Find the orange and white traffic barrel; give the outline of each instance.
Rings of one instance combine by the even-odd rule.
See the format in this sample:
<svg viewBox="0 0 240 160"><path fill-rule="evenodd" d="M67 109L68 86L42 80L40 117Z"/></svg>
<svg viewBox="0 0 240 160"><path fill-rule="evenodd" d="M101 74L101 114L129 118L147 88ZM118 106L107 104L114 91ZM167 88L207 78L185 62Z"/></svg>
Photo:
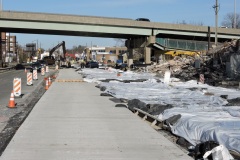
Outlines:
<svg viewBox="0 0 240 160"><path fill-rule="evenodd" d="M204 84L205 79L204 78L204 74L200 74L199 81Z"/></svg>
<svg viewBox="0 0 240 160"><path fill-rule="evenodd" d="M38 80L37 71L38 70L33 70L33 80Z"/></svg>
<svg viewBox="0 0 240 160"><path fill-rule="evenodd" d="M27 84L28 86L33 85L32 73L28 72L27 75Z"/></svg>
<svg viewBox="0 0 240 160"><path fill-rule="evenodd" d="M13 88L14 96L16 97L20 97L21 95L21 78L14 78L13 83Z"/></svg>
<svg viewBox="0 0 240 160"><path fill-rule="evenodd" d="M49 67L47 65L46 67L46 73L50 72L49 71Z"/></svg>
<svg viewBox="0 0 240 160"><path fill-rule="evenodd" d="M45 75L45 71L44 67L42 68L41 69L41 75L44 76Z"/></svg>

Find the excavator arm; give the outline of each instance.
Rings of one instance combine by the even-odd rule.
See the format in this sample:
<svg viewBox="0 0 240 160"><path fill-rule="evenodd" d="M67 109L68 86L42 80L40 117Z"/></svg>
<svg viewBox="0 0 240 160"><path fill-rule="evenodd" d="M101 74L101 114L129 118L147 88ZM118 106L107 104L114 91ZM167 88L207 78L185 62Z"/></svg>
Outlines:
<svg viewBox="0 0 240 160"><path fill-rule="evenodd" d="M57 50L58 48L62 46L63 52L60 56L60 59L65 59L66 49L65 45L65 41L62 41L62 42L58 44L49 51L49 56L52 56L53 52Z"/></svg>

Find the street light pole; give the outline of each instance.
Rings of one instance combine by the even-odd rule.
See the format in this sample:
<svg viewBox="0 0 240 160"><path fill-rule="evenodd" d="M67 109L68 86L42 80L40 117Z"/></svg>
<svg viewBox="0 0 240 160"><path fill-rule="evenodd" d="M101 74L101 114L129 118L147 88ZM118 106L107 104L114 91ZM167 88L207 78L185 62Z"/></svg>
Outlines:
<svg viewBox="0 0 240 160"><path fill-rule="evenodd" d="M212 7L215 9L215 44L217 47L218 39L218 35L217 37L218 33L218 15L219 9L218 0L216 0L216 4Z"/></svg>
<svg viewBox="0 0 240 160"><path fill-rule="evenodd" d="M234 28L238 28L235 26L237 26L237 22L236 13L236 0L234 0Z"/></svg>
<svg viewBox="0 0 240 160"><path fill-rule="evenodd" d="M2 0L0 0L0 11L4 10L3 9L3 5Z"/></svg>

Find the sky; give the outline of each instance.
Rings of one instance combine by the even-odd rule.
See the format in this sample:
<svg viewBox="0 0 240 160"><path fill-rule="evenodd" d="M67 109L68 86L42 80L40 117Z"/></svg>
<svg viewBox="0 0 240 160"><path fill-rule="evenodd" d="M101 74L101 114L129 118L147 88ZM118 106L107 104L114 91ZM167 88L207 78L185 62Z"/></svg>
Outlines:
<svg viewBox="0 0 240 160"><path fill-rule="evenodd" d="M183 21L193 24L199 24L201 23L205 26L215 26L215 13L213 7L217 0L37 0L2 0L3 10L12 11L40 12L49 13L71 14L76 15L99 16L107 17L126 18L134 19L141 18L149 18L152 22L171 23L179 23ZM112 46L119 45L119 42L114 39L110 38L79 37L67 36L62 36L30 34L13 34L17 36L17 40L20 45L24 45L27 43L34 43L38 42L38 45L45 49L48 49L53 47L63 40L66 42L66 47L70 49L72 46L85 45L89 46L93 45L104 46ZM234 13L234 0L218 0L220 5L219 18L219 26L227 13ZM236 0L237 6L236 4L237 11L240 15L240 0Z"/></svg>

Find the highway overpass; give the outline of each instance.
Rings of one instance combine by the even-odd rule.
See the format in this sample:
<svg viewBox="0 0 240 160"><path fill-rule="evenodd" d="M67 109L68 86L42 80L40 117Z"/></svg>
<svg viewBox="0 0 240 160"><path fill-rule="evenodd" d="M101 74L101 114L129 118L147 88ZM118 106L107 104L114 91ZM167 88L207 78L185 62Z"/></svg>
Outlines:
<svg viewBox="0 0 240 160"><path fill-rule="evenodd" d="M144 51L145 63L150 63L151 51L155 43L157 38L166 38L190 40L207 41L208 39L208 26L197 26L181 24L171 24L142 21L138 21L130 19L103 17L84 16L74 15L59 14L37 13L24 12L6 11L0 11L0 32L26 33L37 34L64 35L74 36L120 38L127 39L126 46L129 51L129 65L131 65L133 61L132 57L134 48L144 47ZM240 39L240 29L234 29L218 28L218 41L223 42L232 39ZM215 28L210 28L210 40L214 42L215 36Z"/></svg>
<svg viewBox="0 0 240 160"><path fill-rule="evenodd" d="M75 15L57 14L39 13L21 12L9 11L2 11L0 14L0 31L7 32L21 33L42 34L60 35L81 36L98 37L121 38L127 39L139 37L154 36L165 38L185 39L194 40L207 40L208 26L198 26L178 24L170 24L153 22L137 21L130 19L117 18L103 17L83 16ZM232 29L218 28L218 35L219 41L223 41L236 38L240 38L240 30ZM211 40L214 41L215 35L215 28L211 28Z"/></svg>

